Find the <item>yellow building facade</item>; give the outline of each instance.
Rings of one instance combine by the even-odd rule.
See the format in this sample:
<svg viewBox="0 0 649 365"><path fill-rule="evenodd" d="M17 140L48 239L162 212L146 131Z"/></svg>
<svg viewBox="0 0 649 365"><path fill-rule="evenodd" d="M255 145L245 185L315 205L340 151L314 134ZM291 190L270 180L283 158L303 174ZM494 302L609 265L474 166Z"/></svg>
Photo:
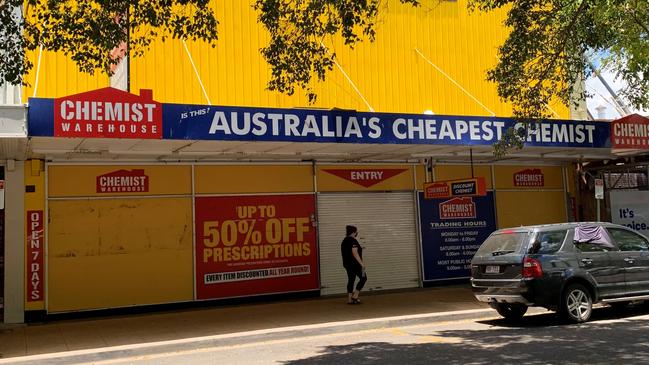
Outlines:
<svg viewBox="0 0 649 365"><path fill-rule="evenodd" d="M503 160L494 159L490 145L402 145L391 143L335 143L238 140L207 141L197 138L148 140L93 137L65 138L54 133L33 136L25 171L25 185L35 186L35 193L25 194L25 213L42 212L33 218L44 226L43 243L46 257L36 274L25 269L25 309L28 320L46 314L108 309L264 295L271 297L305 292L311 295L341 294L345 291L338 260L345 224L356 224L376 249L367 253L367 261L376 267L369 291L418 287L446 279L467 278L468 256L430 277L423 273L440 263L422 253L422 247L438 249L444 242L426 242L428 213L443 221L441 204L457 204L453 199L434 203L425 201L423 192L427 182L475 178L485 179L487 194L474 202L474 214L462 218L480 220L483 214L490 230L514 226L562 222L572 218L573 178L564 149L530 149ZM336 109L357 112L444 116L468 116L466 120L508 119L512 108L498 98L495 85L486 81L486 71L496 64L498 47L507 36L503 10L486 14L467 11L467 0L422 2L420 8L403 5L397 0L382 1L376 28L376 42L361 42L352 51L338 37L323 42L336 56L337 63L324 82L312 83L318 100L311 106L301 89L291 96L266 90L271 71L259 51L269 39L249 1L214 1L220 33L216 48L200 43L171 40L154 42L144 56L130 60L130 93L149 88L156 103L207 107L270 108L287 111ZM53 100L110 86L109 76L80 74L74 63L63 55L37 51L28 54L35 67L27 78L22 97L46 104ZM562 105L549 105L558 119L569 119L569 110ZM37 295L31 299L29 283L33 275L43 280ZM25 268L35 267L29 251L30 231L26 231ZM33 108L29 120L41 118Z"/></svg>
<svg viewBox="0 0 649 365"><path fill-rule="evenodd" d="M423 1L419 7L404 5L397 0L383 1L376 25L376 42L360 42L353 50L344 45L339 37L324 40L324 44L336 55L337 64L327 75L326 82L313 82L313 89L318 95L317 102L310 106L303 92L297 91L292 97L266 90L271 70L259 51L269 40L268 32L257 21L258 15L249 1L213 1L219 22L219 38L215 49L206 44L173 40L154 42L145 56L131 60L130 79L131 90L153 89L158 101L169 103L292 108L338 108L351 110L418 114L428 110L440 115L510 116L512 108L498 98L494 84L486 81L486 71L496 64L498 47L506 38L508 30L501 24L505 18L505 11L485 13L467 11L467 0L451 1ZM92 76L79 73L74 63L63 55L37 51L28 55L36 66L26 80L32 86L24 88L24 101L29 97L59 97L109 86L109 78L101 74ZM569 110L559 104L551 106L558 118L569 119Z"/></svg>

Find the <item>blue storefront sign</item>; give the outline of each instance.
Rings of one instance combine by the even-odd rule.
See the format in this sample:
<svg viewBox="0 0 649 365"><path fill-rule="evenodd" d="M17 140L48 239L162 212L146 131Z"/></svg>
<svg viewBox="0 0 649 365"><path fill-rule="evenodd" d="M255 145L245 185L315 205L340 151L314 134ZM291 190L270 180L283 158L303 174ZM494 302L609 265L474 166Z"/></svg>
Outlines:
<svg viewBox="0 0 649 365"><path fill-rule="evenodd" d="M482 242L496 229L493 194L489 191L486 196L474 197L457 197L442 199L424 199L423 193L419 194L420 215L421 219L423 274L425 281L465 278L470 276L470 261Z"/></svg>
<svg viewBox="0 0 649 365"><path fill-rule="evenodd" d="M160 104L162 109L162 139L305 142L395 144L468 145L490 145L498 141L508 128L522 128L522 124L510 118L379 113L371 113L342 110L321 110L233 107L178 104ZM109 88L57 99L29 98L29 136L74 136L73 132L85 137L110 138L143 138L137 134L147 133L145 138L156 138L152 126L146 125L154 119L158 106L149 93L136 99L124 92ZM529 125L526 146L558 147L610 148L610 128L608 123L584 121L546 121Z"/></svg>

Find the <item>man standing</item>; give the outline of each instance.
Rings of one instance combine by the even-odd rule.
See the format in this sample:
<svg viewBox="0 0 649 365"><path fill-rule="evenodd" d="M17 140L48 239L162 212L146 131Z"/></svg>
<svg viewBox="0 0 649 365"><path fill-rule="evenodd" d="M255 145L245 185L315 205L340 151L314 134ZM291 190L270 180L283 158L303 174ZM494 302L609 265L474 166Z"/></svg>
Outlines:
<svg viewBox="0 0 649 365"><path fill-rule="evenodd" d="M341 252L343 261L343 265L347 273L348 280L347 284L348 304L360 304L359 294L368 279L365 272L365 266L362 259L362 248L356 238L358 235L358 231L356 227L351 225L346 225L346 236L341 244ZM356 286L354 291L354 283L357 276L360 279Z"/></svg>

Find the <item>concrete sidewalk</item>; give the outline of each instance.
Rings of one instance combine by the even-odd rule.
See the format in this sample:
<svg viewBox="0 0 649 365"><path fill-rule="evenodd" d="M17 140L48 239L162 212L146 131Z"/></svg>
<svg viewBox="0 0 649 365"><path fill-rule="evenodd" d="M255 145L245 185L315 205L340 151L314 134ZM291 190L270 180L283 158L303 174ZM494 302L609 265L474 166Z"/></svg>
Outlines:
<svg viewBox="0 0 649 365"><path fill-rule="evenodd" d="M104 349L119 346L201 338L206 339L210 336L225 335L232 337L241 332L277 334L287 327L292 331L308 328L325 327L330 331L344 331L352 324L357 329L366 326L383 326L390 321L419 321L460 319L452 312L448 316L438 315L447 312L465 311L472 316L486 316L495 314L487 306L475 300L468 285L446 287L417 289L402 292L366 294L362 297L364 303L357 305L347 305L345 297L333 297L293 300L268 303L196 309L168 312L112 317L99 319L65 320L41 324L7 327L0 332L0 358L18 360L23 356L61 353L81 350ZM336 328L336 322L342 322L343 328Z"/></svg>

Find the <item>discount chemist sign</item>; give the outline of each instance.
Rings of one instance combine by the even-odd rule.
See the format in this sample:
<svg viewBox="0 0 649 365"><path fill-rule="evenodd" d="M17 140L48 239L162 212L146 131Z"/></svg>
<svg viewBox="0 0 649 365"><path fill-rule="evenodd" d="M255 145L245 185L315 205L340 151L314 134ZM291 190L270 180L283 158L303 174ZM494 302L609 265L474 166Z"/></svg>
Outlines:
<svg viewBox="0 0 649 365"><path fill-rule="evenodd" d="M199 299L205 299L317 289L318 285L316 236L314 227L315 201L313 195L284 195L276 196L202 197L196 199L196 246L196 269L197 295Z"/></svg>

